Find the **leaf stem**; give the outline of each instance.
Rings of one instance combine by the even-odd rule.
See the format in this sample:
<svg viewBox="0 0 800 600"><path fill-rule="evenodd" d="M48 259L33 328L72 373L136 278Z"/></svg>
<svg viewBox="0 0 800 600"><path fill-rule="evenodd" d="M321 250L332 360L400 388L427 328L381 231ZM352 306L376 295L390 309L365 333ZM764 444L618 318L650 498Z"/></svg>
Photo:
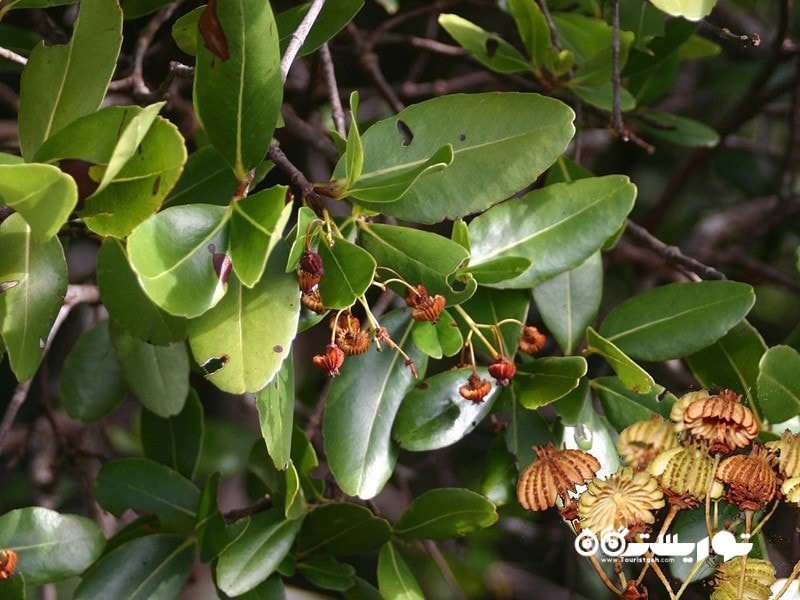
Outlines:
<svg viewBox="0 0 800 600"><path fill-rule="evenodd" d="M493 360L497 360L500 358L500 354L483 334L480 330L480 325L476 323L464 309L459 305L457 304L452 307L459 313L473 333L482 341L489 351Z"/></svg>

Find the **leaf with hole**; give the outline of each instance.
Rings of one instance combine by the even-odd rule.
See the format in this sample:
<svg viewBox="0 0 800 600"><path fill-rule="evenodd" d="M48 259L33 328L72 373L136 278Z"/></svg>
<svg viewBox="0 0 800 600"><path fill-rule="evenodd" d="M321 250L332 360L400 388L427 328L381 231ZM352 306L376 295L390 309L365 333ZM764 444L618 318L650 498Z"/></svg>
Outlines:
<svg viewBox="0 0 800 600"><path fill-rule="evenodd" d="M504 39L497 35L489 32L468 20L454 14L442 13L438 19L439 25L477 60L493 71L500 73L514 73L530 71L530 66L523 55Z"/></svg>

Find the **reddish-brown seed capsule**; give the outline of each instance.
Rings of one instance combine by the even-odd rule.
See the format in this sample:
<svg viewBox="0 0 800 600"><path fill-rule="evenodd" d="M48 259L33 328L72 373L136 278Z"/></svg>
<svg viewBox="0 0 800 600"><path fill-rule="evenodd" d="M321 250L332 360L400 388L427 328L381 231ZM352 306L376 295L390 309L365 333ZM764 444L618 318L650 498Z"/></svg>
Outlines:
<svg viewBox="0 0 800 600"><path fill-rule="evenodd" d="M501 356L497 361L489 366L489 373L496 381L500 386L507 387L515 374L516 370L514 363Z"/></svg>
<svg viewBox="0 0 800 600"><path fill-rule="evenodd" d="M318 275L313 275L307 271L300 269L297 272L299 286L304 295L316 291L320 278Z"/></svg>
<svg viewBox="0 0 800 600"><path fill-rule="evenodd" d="M475 403L479 403L483 401L484 397L491 391L491 382L483 379L476 373L474 373L469 376L467 384L460 387L459 392L462 397Z"/></svg>
<svg viewBox="0 0 800 600"><path fill-rule="evenodd" d="M326 353L322 355L315 355L312 359L314 365L324 371L330 378L339 375L339 370L343 363L345 358L345 354L339 347L334 344L329 344L326 349Z"/></svg>
<svg viewBox="0 0 800 600"><path fill-rule="evenodd" d="M315 276L320 277L325 273L323 262L319 254L310 250L305 252L300 260L300 268L305 271Z"/></svg>
<svg viewBox="0 0 800 600"><path fill-rule="evenodd" d="M535 326L525 326L522 331L518 340L518 346L521 351L530 354L534 354L542 350L546 343L546 336L540 332Z"/></svg>
<svg viewBox="0 0 800 600"><path fill-rule="evenodd" d="M420 284L413 290L409 289L406 294L405 298L407 305L411 307L412 311L411 315L414 320L436 323L446 303L445 297L439 294L432 296L429 295L425 286Z"/></svg>
<svg viewBox="0 0 800 600"><path fill-rule="evenodd" d="M13 576L18 557L16 553L12 550L0 551L0 580L5 580Z"/></svg>
<svg viewBox="0 0 800 600"><path fill-rule="evenodd" d="M301 295L301 301L304 306L315 313L320 314L327 312L327 310L322 303L318 288Z"/></svg>

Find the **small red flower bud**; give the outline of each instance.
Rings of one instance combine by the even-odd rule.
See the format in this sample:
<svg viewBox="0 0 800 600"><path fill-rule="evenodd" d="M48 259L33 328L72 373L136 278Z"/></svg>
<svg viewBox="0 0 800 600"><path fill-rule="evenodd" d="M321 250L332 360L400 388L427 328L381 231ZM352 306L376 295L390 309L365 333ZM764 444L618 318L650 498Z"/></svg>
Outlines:
<svg viewBox="0 0 800 600"><path fill-rule="evenodd" d="M467 384L460 387L459 392L462 397L476 404L482 402L484 397L491 391L491 382L483 379L476 373L474 373L469 376Z"/></svg>
<svg viewBox="0 0 800 600"><path fill-rule="evenodd" d="M542 350L546 343L546 336L539 331L535 326L525 326L522 331L518 340L518 346L520 350L529 354L534 354Z"/></svg>
<svg viewBox="0 0 800 600"><path fill-rule="evenodd" d="M504 387L508 386L516 371L514 363L501 356L498 361L489 366L489 372L499 385Z"/></svg>
<svg viewBox="0 0 800 600"><path fill-rule="evenodd" d="M314 365L324 371L330 378L339 375L339 369L342 365L345 358L345 354L336 344L331 344L327 346L325 355L315 355L312 359Z"/></svg>

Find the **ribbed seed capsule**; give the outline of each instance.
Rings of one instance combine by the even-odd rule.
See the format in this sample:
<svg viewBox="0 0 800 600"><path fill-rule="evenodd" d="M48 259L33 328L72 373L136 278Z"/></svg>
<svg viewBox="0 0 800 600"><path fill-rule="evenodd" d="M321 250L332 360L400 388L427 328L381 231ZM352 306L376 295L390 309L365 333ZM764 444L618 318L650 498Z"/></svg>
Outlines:
<svg viewBox="0 0 800 600"><path fill-rule="evenodd" d="M554 506L559 496L566 502L568 493L575 491L576 487L592 479L600 468L600 463L594 456L580 450L566 449L557 449L551 442L544 446L533 446L538 459L524 469L519 478L517 489L517 498L523 508L534 511L542 511Z"/></svg>
<svg viewBox="0 0 800 600"><path fill-rule="evenodd" d="M709 452L723 454L735 449L747 447L758 434L758 423L751 410L740 403L741 397L731 390L724 390L715 396L702 397L684 405L680 400L673 409L673 413L679 412L678 405L683 409L682 422L677 428L685 430L689 435L697 439L707 440L709 444ZM671 412L671 419L676 419Z"/></svg>
<svg viewBox="0 0 800 600"><path fill-rule="evenodd" d="M800 477L800 433L792 434L789 430L785 430L780 440L765 443L765 445L769 450L778 456L778 470L784 478L795 478Z"/></svg>
<svg viewBox="0 0 800 600"><path fill-rule="evenodd" d="M599 532L609 529L616 531L624 528L635 534L655 522L655 511L663 507L665 503L658 481L647 472L635 471L629 467L623 467L607 480L592 479L587 489L579 498L578 513L582 520L581 526L594 532Z"/></svg>
<svg viewBox="0 0 800 600"><path fill-rule="evenodd" d="M662 452L680 444L673 426L658 415L654 415L651 419L635 423L624 429L620 434L617 444L617 449L627 465L632 467L636 470L644 470Z"/></svg>
<svg viewBox="0 0 800 600"><path fill-rule="evenodd" d="M776 580L774 567L768 561L748 557L745 564L744 557L739 556L718 565L714 583L715 589L711 596L711 600L768 600L772 594L770 587ZM741 597L739 591L743 564L744 566L744 584Z"/></svg>
<svg viewBox="0 0 800 600"><path fill-rule="evenodd" d="M770 462L770 457L758 446L748 455L733 455L723 460L718 467L716 478L727 485L726 500L740 509L754 511L763 508L775 498L778 488L778 480Z"/></svg>
<svg viewBox="0 0 800 600"><path fill-rule="evenodd" d="M15 551L9 549L9 550L0 551L0 580L6 580L13 576L16 565L17 564L18 556Z"/></svg>
<svg viewBox="0 0 800 600"><path fill-rule="evenodd" d="M781 487L781 492L786 502L790 504L794 504L796 506L800 506L800 476L785 480Z"/></svg>
<svg viewBox="0 0 800 600"><path fill-rule="evenodd" d="M657 478L670 504L682 508L692 508L704 501L710 480L714 480L714 459L701 447L691 446L689 447L676 447L665 451L655 458L648 468L648 472ZM719 481L713 481L710 494L711 498L718 498L722 495L723 487Z"/></svg>

